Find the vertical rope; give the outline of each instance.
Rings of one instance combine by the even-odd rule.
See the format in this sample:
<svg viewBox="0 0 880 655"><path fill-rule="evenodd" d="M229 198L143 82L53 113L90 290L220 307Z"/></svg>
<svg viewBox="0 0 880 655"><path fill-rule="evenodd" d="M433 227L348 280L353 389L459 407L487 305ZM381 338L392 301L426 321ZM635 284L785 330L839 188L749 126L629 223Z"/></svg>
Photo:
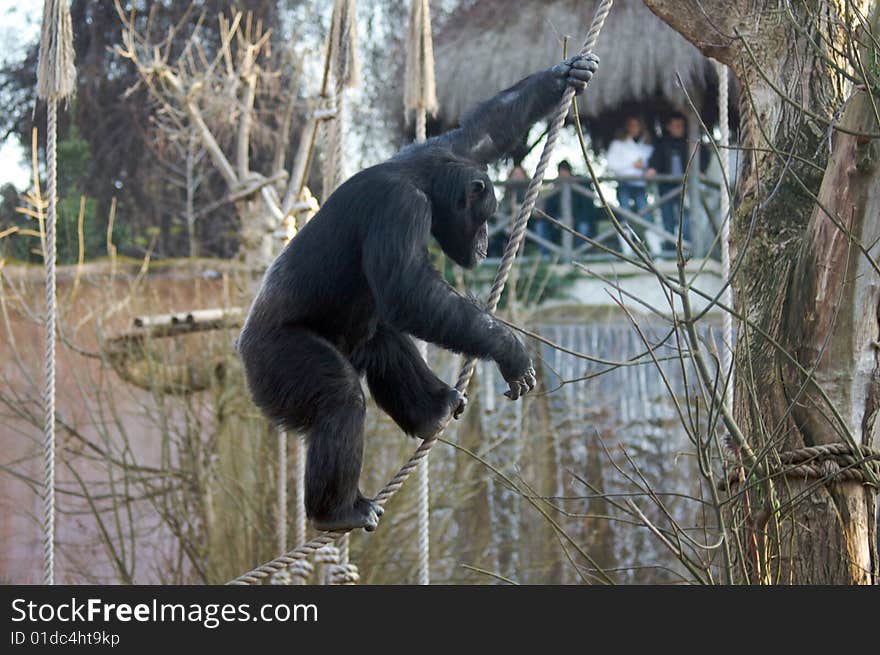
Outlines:
<svg viewBox="0 0 880 655"><path fill-rule="evenodd" d="M45 319L45 374L43 394L44 419L44 482L43 497L44 513L43 520L44 584L51 585L55 583L54 541L55 537L55 450L56 316L57 312L56 281L57 246L56 241L57 207L57 118L58 102L73 93L76 81L71 20L67 3L63 0L45 0L43 14L37 76L37 93L39 98L47 101L47 182L48 204L44 255L46 312Z"/></svg>
<svg viewBox="0 0 880 655"><path fill-rule="evenodd" d="M287 449L288 445L287 432L283 429L278 429L277 482L276 530L279 550L283 553L287 548ZM291 573L287 568L274 573L270 582L275 585L290 585L293 581Z"/></svg>
<svg viewBox="0 0 880 655"><path fill-rule="evenodd" d="M277 473L277 482L276 535L280 552L284 552L287 548L288 537L287 533L288 511L288 435L286 429L280 428L276 431L278 436ZM271 579L272 584L279 585L291 585L295 579L292 570L284 569L275 573ZM295 222L291 216L287 222L284 246L292 239L296 232Z"/></svg>
<svg viewBox="0 0 880 655"><path fill-rule="evenodd" d="M425 109L422 108L416 112L416 124L415 126L416 142L422 142L426 140L426 124L427 118Z"/></svg>
<svg viewBox="0 0 880 655"><path fill-rule="evenodd" d="M727 285L722 300L726 306L732 307L732 289L729 283L730 269L730 183L729 149L730 141L728 107L729 73L727 66L719 62L715 62L719 82L719 124L720 136L719 147L721 158L722 179L720 203L721 225L722 234L721 243L721 257L722 283ZM733 399L733 321L730 312L724 311L722 318L722 329L724 342L722 346L722 364L724 373L730 373L730 382L726 388L725 401L730 405Z"/></svg>
<svg viewBox="0 0 880 655"><path fill-rule="evenodd" d="M326 123L325 130L326 146L323 171L323 202L339 184L346 179L345 169L344 146L346 122L345 117L346 107L345 90L357 86L359 79L359 60L357 56L356 4L355 0L336 0L331 19L331 27L328 39L329 68L334 80L335 119Z"/></svg>
<svg viewBox="0 0 880 655"><path fill-rule="evenodd" d="M57 209L56 205L57 187L57 100L50 100L48 105L47 156L48 179L47 190L49 201L46 229L46 241L44 258L45 274L46 329L45 338L45 376L43 398L45 416L44 433L44 465L45 469L44 492L44 584L51 585L55 584L54 556L55 510L55 417L56 299L56 260L57 256L56 235Z"/></svg>
<svg viewBox="0 0 880 655"><path fill-rule="evenodd" d="M417 584L422 585L430 585L430 490L429 459L427 455L419 465L417 472L417 503L417 545L418 551L417 574ZM426 110L422 108L416 111L416 142L422 142L426 140ZM427 343L419 341L417 344L419 352L423 359L427 359Z"/></svg>
<svg viewBox="0 0 880 655"><path fill-rule="evenodd" d="M437 104L430 9L428 0L412 0L409 21L409 29L406 50L406 62L404 82L404 105L408 122L410 110L416 110L417 119L421 109L433 115L437 110Z"/></svg>
<svg viewBox="0 0 880 655"><path fill-rule="evenodd" d="M346 89L357 85L359 77L359 63L357 55L356 10L356 0L336 0L331 20L331 29L328 45L331 53L330 66L335 85L335 117L327 126L327 151L330 156L325 158L323 194L324 201L346 178L345 142L347 122L347 105L345 95ZM349 584L357 581L358 575L355 565L349 563L350 552L349 535L345 534L339 539L337 562L330 566L326 581L332 584Z"/></svg>
<svg viewBox="0 0 880 655"><path fill-rule="evenodd" d="M347 533L341 538L338 543L339 553L339 563L344 565L349 563L350 552L349 545L349 534Z"/></svg>
<svg viewBox="0 0 880 655"><path fill-rule="evenodd" d="M418 550L417 581L418 585L430 585L430 492L429 459L427 455L420 464L417 473L418 489L417 487L418 498L417 521L418 531L417 544Z"/></svg>
<svg viewBox="0 0 880 655"><path fill-rule="evenodd" d="M301 439L296 439L293 444L293 457L294 479L296 486L295 493L297 501L295 507L294 523L295 539L295 543L302 543L306 537L306 517L304 500L305 496L304 490L305 470L305 445Z"/></svg>
<svg viewBox="0 0 880 655"><path fill-rule="evenodd" d="M292 454L293 479L295 485L294 494L295 498L293 524L293 543L303 543L306 539L307 522L304 502L305 494L305 444L301 438L295 438L291 444ZM290 567L290 571L293 584L307 584L314 571L312 563L307 559L302 559L294 562Z"/></svg>
<svg viewBox="0 0 880 655"><path fill-rule="evenodd" d="M277 511L277 535L279 551L284 552L287 548L287 509L288 505L287 492L287 481L288 477L287 464L287 453L288 445L287 432L283 429L278 429L278 461L277 502L278 506Z"/></svg>
<svg viewBox="0 0 880 655"><path fill-rule="evenodd" d="M334 98L334 118L324 122L323 137L325 146L322 170L322 202L326 201L330 194L346 179L344 154L345 150L345 120L344 116L346 112L345 88L337 88Z"/></svg>
<svg viewBox="0 0 880 655"><path fill-rule="evenodd" d="M405 77L404 100L405 120L409 120L409 111L415 111L415 142L425 142L426 136L427 112L436 113L437 105L429 0L412 0L410 14ZM417 546L418 550L417 579L419 585L430 585L430 496L429 459L427 455L417 468ZM423 359L427 359L427 344L420 341L416 344Z"/></svg>
<svg viewBox="0 0 880 655"><path fill-rule="evenodd" d="M524 237L526 225L534 207L545 172L574 95L574 89L568 88L554 113L542 155L518 213L490 294L490 311L494 311L505 286L514 260ZM339 532L325 532L294 549L234 579L230 584L242 585L255 584L277 570L303 559L339 538L343 534ZM399 490L429 452L447 425L448 420L436 435L423 441L408 460L377 495L375 501L383 506ZM581 53L586 54L594 49L603 25L613 4L613 0L602 0L596 11ZM464 364L456 386L459 391L465 391L473 374L475 360L471 359Z"/></svg>

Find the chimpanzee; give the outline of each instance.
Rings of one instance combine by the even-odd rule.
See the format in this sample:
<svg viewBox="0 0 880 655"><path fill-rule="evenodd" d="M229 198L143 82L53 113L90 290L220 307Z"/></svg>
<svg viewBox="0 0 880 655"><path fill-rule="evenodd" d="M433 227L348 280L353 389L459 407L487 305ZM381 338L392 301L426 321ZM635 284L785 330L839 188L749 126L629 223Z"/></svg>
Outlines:
<svg viewBox="0 0 880 655"><path fill-rule="evenodd" d="M523 139L532 125L555 108L568 86L582 92L598 67L597 56L577 56L525 78L464 116L459 127L422 143L408 146L391 159L353 175L331 194L315 217L292 239L267 270L237 343L255 405L280 426L305 433L308 445L304 502L313 525L319 530L374 529L384 509L361 493L358 485L362 462L365 401L360 378L365 374L373 398L406 433L423 439L433 435L450 413L459 418L467 399L435 376L419 355L411 336L466 355L495 361L510 389L505 394L515 400L535 387L535 373L529 355L517 337L475 301L451 288L431 265L427 251L431 235L456 264L470 269L487 256L487 219L496 211L496 197L485 166L505 155Z"/></svg>

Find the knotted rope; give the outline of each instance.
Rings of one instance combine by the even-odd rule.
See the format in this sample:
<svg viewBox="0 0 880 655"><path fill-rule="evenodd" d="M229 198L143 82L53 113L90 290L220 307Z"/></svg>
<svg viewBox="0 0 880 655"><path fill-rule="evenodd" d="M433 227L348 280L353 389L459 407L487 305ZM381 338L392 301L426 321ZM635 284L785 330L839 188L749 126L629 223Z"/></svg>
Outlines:
<svg viewBox="0 0 880 655"><path fill-rule="evenodd" d="M37 75L37 93L39 98L47 102L47 183L48 205L44 251L46 314L45 371L43 399L45 417L44 432L44 464L45 468L43 529L44 535L44 584L55 584L54 549L55 515L55 399L56 319L57 309L55 268L57 256L56 235L57 213L57 104L73 93L76 80L71 19L66 0L45 0L43 15Z"/></svg>
<svg viewBox="0 0 880 655"><path fill-rule="evenodd" d="M346 105L345 104L345 89L357 86L359 79L359 61L357 55L356 4L355 0L336 0L331 19L331 27L328 43L330 68L334 81L335 120L325 122L325 151L323 171L323 202L327 199L334 189L345 179L344 137Z"/></svg>
<svg viewBox="0 0 880 655"><path fill-rule="evenodd" d="M340 564L340 550L335 544L327 544L316 550L314 559L319 568L318 577L318 584L323 585L332 584L332 572L336 566Z"/></svg>
<svg viewBox="0 0 880 655"><path fill-rule="evenodd" d="M575 93L575 89L568 87L553 115L542 155L518 213L493 284L487 305L490 312L495 311L508 278L515 258L525 235L526 225L535 205L545 172ZM311 540L284 554L238 577L230 583L239 585L256 584L271 574L307 557L322 547L333 542L347 532L341 531L322 533ZM451 419L447 418L436 435L423 441L410 458L378 494L374 501L383 506L397 492L439 439ZM613 4L613 0L601 0L580 54L585 55L595 49L599 35ZM463 365L456 387L461 393L467 389L475 367L475 359L469 358Z"/></svg>
<svg viewBox="0 0 880 655"><path fill-rule="evenodd" d="M426 114L436 114L438 106L436 92L430 9L428 0L412 0L410 13L404 88L404 101L405 117L408 123L410 111L414 111L416 123L416 141L424 141L426 137Z"/></svg>
<svg viewBox="0 0 880 655"><path fill-rule="evenodd" d="M807 447L779 453L779 465L767 464L768 475L804 480L811 479L857 482L863 484L873 484L865 469L869 469L875 476L880 476L880 451L864 445L860 446L861 454L855 454L851 445L844 443L834 443ZM728 477L728 482L731 486L746 482L743 471L741 467Z"/></svg>

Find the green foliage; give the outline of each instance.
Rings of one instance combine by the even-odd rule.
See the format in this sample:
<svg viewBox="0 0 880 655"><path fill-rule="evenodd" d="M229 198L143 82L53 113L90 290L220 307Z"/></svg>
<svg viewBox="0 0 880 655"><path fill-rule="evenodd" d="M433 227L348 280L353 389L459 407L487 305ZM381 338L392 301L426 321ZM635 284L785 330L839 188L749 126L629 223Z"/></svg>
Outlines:
<svg viewBox="0 0 880 655"><path fill-rule="evenodd" d="M508 282L508 286L515 281L516 297L519 303L528 306L536 305L552 299L564 298L569 288L579 277L576 271L570 267L561 268L555 265L554 259L536 255L525 257L520 257L514 265L515 273ZM485 262L467 272L451 262L436 245L432 245L431 250L435 265L448 283L461 291L482 294L491 287L497 267L496 263ZM499 304L499 309L506 309L510 294L506 289Z"/></svg>
<svg viewBox="0 0 880 655"><path fill-rule="evenodd" d="M6 183L0 190L0 232L12 227L36 229L36 221L31 220L16 211L17 207L21 205L19 201L19 192L12 184ZM39 256L30 254L29 250L34 247L40 247L37 239L16 234L12 234L0 240L0 258L18 261L36 261Z"/></svg>
<svg viewBox="0 0 880 655"><path fill-rule="evenodd" d="M85 196L86 175L91 163L91 151L88 142L80 136L76 126L72 124L67 137L58 142L58 180L57 233L58 263L63 264L77 263L80 252L79 224L82 211L83 250L85 259L106 256L107 217L98 216L96 199ZM23 229L38 230L37 221L15 210L25 205L12 185L7 184L0 191L0 210L1 230L15 225ZM0 242L0 253L3 257L23 262L40 263L42 259L38 238L32 236L15 234ZM114 227L113 244L127 243L130 239L127 229L117 223ZM44 180L41 184L42 192L46 194L46 185Z"/></svg>
<svg viewBox="0 0 880 655"><path fill-rule="evenodd" d="M575 281L580 278L578 271L571 266L559 267L552 259L545 257L537 257L527 261L523 261L519 263L520 273L516 279L516 296L523 305L536 305L548 300L565 298L570 288ZM501 307L506 306L507 293L502 298Z"/></svg>
<svg viewBox="0 0 880 655"><path fill-rule="evenodd" d="M81 205L83 209L83 235L86 255L94 256L99 253L106 240L97 223L96 216L96 204L94 199L83 196L84 172L88 170L91 160L89 144L81 138L76 127L72 125L69 136L58 143L58 176L59 194L57 231L58 245L58 262L64 264L77 262L79 250L78 223Z"/></svg>

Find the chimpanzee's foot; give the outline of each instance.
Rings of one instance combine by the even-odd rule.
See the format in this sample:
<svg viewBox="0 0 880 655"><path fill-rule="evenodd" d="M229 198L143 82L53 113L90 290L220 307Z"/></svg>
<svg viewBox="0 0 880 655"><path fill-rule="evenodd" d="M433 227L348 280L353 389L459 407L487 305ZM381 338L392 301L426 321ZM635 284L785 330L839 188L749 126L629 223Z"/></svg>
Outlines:
<svg viewBox="0 0 880 655"><path fill-rule="evenodd" d="M325 515L312 517L312 523L315 528L322 531L342 531L362 528L369 532L373 531L377 527L379 519L384 513L384 508L374 501L361 496L352 506L338 508L334 511Z"/></svg>
<svg viewBox="0 0 880 655"><path fill-rule="evenodd" d="M424 440L434 436L451 415L456 419L460 417L466 406L467 402L467 396L453 388L449 388L445 392L437 404L436 415L425 421L415 432L415 436Z"/></svg>

